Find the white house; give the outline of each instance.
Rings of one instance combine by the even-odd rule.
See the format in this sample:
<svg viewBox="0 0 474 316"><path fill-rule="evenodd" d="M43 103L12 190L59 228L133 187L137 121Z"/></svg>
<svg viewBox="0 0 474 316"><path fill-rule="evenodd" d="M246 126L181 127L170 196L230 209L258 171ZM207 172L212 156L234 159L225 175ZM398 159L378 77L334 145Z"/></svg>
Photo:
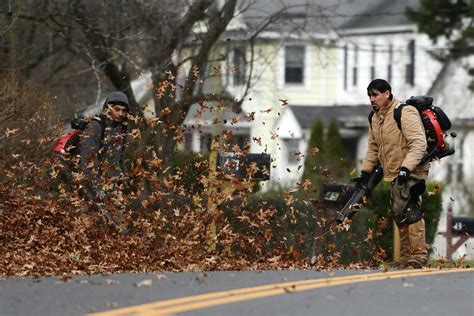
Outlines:
<svg viewBox="0 0 474 316"><path fill-rule="evenodd" d="M288 178L286 157L282 153L299 147L304 138L298 131L286 128L279 129L277 125L288 124L280 121L289 106L294 104L310 106L323 106L335 104L337 97L337 51L334 33L329 33L320 23L310 22L306 15L321 15L316 11L308 13L308 8L303 4L307 1L258 1L253 3L252 10L247 10L237 17L239 21L235 22L227 35L232 37L232 43L226 47L228 59L221 64L221 68L225 70L222 75L221 83L226 92L237 99L241 98L246 88L249 73L252 66L250 89L242 104L243 114L231 113L226 109L223 129L234 132L235 143L241 145L246 142L250 142L250 153L269 153L272 158L271 180L263 183L263 189L288 186L295 183ZM217 112L210 109L201 109L199 104L194 104L185 120L187 139L185 148L195 150L205 150L209 149L213 121ZM263 20L283 8L287 8L269 28L259 34L251 46L245 34L251 31ZM247 117L253 117L250 122Z"/></svg>
<svg viewBox="0 0 474 316"><path fill-rule="evenodd" d="M268 188L292 186L300 179L304 169L297 167L302 161L294 161L295 153L305 153L310 125L299 122L294 112L301 107L334 107L335 116L347 106L366 105L369 109L366 87L373 78L384 78L391 82L394 94L402 100L414 95L426 94L434 83L442 67L441 63L430 56L436 49L426 35L417 33L417 27L404 16L405 6L418 4L416 0L393 1L379 0L344 0L340 1L305 1L311 5L315 5L323 12L325 20L300 33L285 34L274 28L262 35L259 44L260 59L267 62L256 64L257 77L254 81L248 103L244 101L243 108L246 114L257 109L255 123L250 129L250 139L262 139L266 150L274 158L274 166ZM349 135L343 135L345 141L360 161L365 151L366 135L359 127L356 138L353 129ZM258 1L260 5L270 12L279 8L274 1ZM367 120L363 117L367 111L354 108L354 117L367 126ZM231 94L238 95L239 91L234 82L228 81L227 89ZM304 119L316 119L319 112L305 110ZM281 100L287 100L291 111L281 106ZM252 150L257 152L262 149L252 143ZM289 14L288 23L294 22ZM324 120L326 113L321 113Z"/></svg>

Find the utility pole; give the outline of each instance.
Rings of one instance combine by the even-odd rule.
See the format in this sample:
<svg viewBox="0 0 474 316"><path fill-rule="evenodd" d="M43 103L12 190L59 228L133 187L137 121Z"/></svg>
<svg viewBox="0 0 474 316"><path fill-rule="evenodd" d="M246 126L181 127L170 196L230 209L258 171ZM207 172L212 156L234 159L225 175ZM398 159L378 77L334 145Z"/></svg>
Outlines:
<svg viewBox="0 0 474 316"><path fill-rule="evenodd" d="M221 142L221 137L224 130L224 104L220 102L212 105L214 122L212 126L211 133L212 137L210 149L210 156L209 158L210 164L208 188L209 192L208 197L208 206L207 210L212 218L210 223L208 224L206 236L208 253L212 253L216 251L217 239L217 231L215 219L215 215L217 215L218 209L218 200L217 196L219 192L219 188L217 176L217 157L223 150Z"/></svg>

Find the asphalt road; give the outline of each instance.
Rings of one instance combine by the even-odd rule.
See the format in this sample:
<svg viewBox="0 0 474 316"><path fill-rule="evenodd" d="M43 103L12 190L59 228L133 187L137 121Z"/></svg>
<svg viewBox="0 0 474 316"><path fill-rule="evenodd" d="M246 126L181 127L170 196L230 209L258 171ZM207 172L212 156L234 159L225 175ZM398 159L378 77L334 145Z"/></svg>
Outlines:
<svg viewBox="0 0 474 316"><path fill-rule="evenodd" d="M82 315L92 313L107 315L155 315L168 314L191 315L395 315L472 315L474 308L474 269L456 271L442 270L377 271L373 270L345 270L325 272L308 270L282 271L241 271L181 273L127 274L77 276L67 279L52 277L35 279L29 278L8 278L0 281L0 315Z"/></svg>

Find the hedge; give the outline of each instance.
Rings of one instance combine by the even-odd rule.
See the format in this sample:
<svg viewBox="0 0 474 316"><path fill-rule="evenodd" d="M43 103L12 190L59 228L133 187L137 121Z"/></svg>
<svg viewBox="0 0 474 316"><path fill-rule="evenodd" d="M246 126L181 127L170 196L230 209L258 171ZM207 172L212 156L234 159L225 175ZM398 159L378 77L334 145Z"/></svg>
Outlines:
<svg viewBox="0 0 474 316"><path fill-rule="evenodd" d="M314 255L319 256L324 259L333 260L335 255L341 263L349 263L388 260L392 260L393 225L388 213L390 202L390 187L388 183L381 183L374 191L368 205L353 218L348 230L341 230L327 224L325 233L317 235L315 231L317 222L324 224L331 222L336 210L329 210L319 209L308 199L301 199L297 197L288 205L288 192L272 192L256 195L249 195L245 201L235 200L228 204L220 206L229 222L235 231L260 241L264 246L263 251L272 252L285 250L289 252L296 251L299 256L310 257ZM427 183L427 191L423 196L423 207L426 226L426 243L431 244L434 240L442 208L441 197L441 191L437 183ZM248 222L258 222L258 214L259 210L273 210L267 225L249 225ZM315 253L313 240L316 237L322 251ZM266 235L272 235L266 241L261 238ZM242 215L249 221L240 221ZM237 246L234 251L244 251Z"/></svg>

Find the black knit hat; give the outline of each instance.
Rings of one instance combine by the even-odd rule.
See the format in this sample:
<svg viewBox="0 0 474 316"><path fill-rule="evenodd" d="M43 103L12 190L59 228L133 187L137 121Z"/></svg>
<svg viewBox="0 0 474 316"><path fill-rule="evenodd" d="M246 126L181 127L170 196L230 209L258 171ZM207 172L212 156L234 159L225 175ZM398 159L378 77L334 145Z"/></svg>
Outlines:
<svg viewBox="0 0 474 316"><path fill-rule="evenodd" d="M104 106L102 107L106 108L109 103L122 105L123 106L127 107L128 110L129 108L129 103L128 98L123 92L117 91L110 94L109 94L104 103Z"/></svg>

